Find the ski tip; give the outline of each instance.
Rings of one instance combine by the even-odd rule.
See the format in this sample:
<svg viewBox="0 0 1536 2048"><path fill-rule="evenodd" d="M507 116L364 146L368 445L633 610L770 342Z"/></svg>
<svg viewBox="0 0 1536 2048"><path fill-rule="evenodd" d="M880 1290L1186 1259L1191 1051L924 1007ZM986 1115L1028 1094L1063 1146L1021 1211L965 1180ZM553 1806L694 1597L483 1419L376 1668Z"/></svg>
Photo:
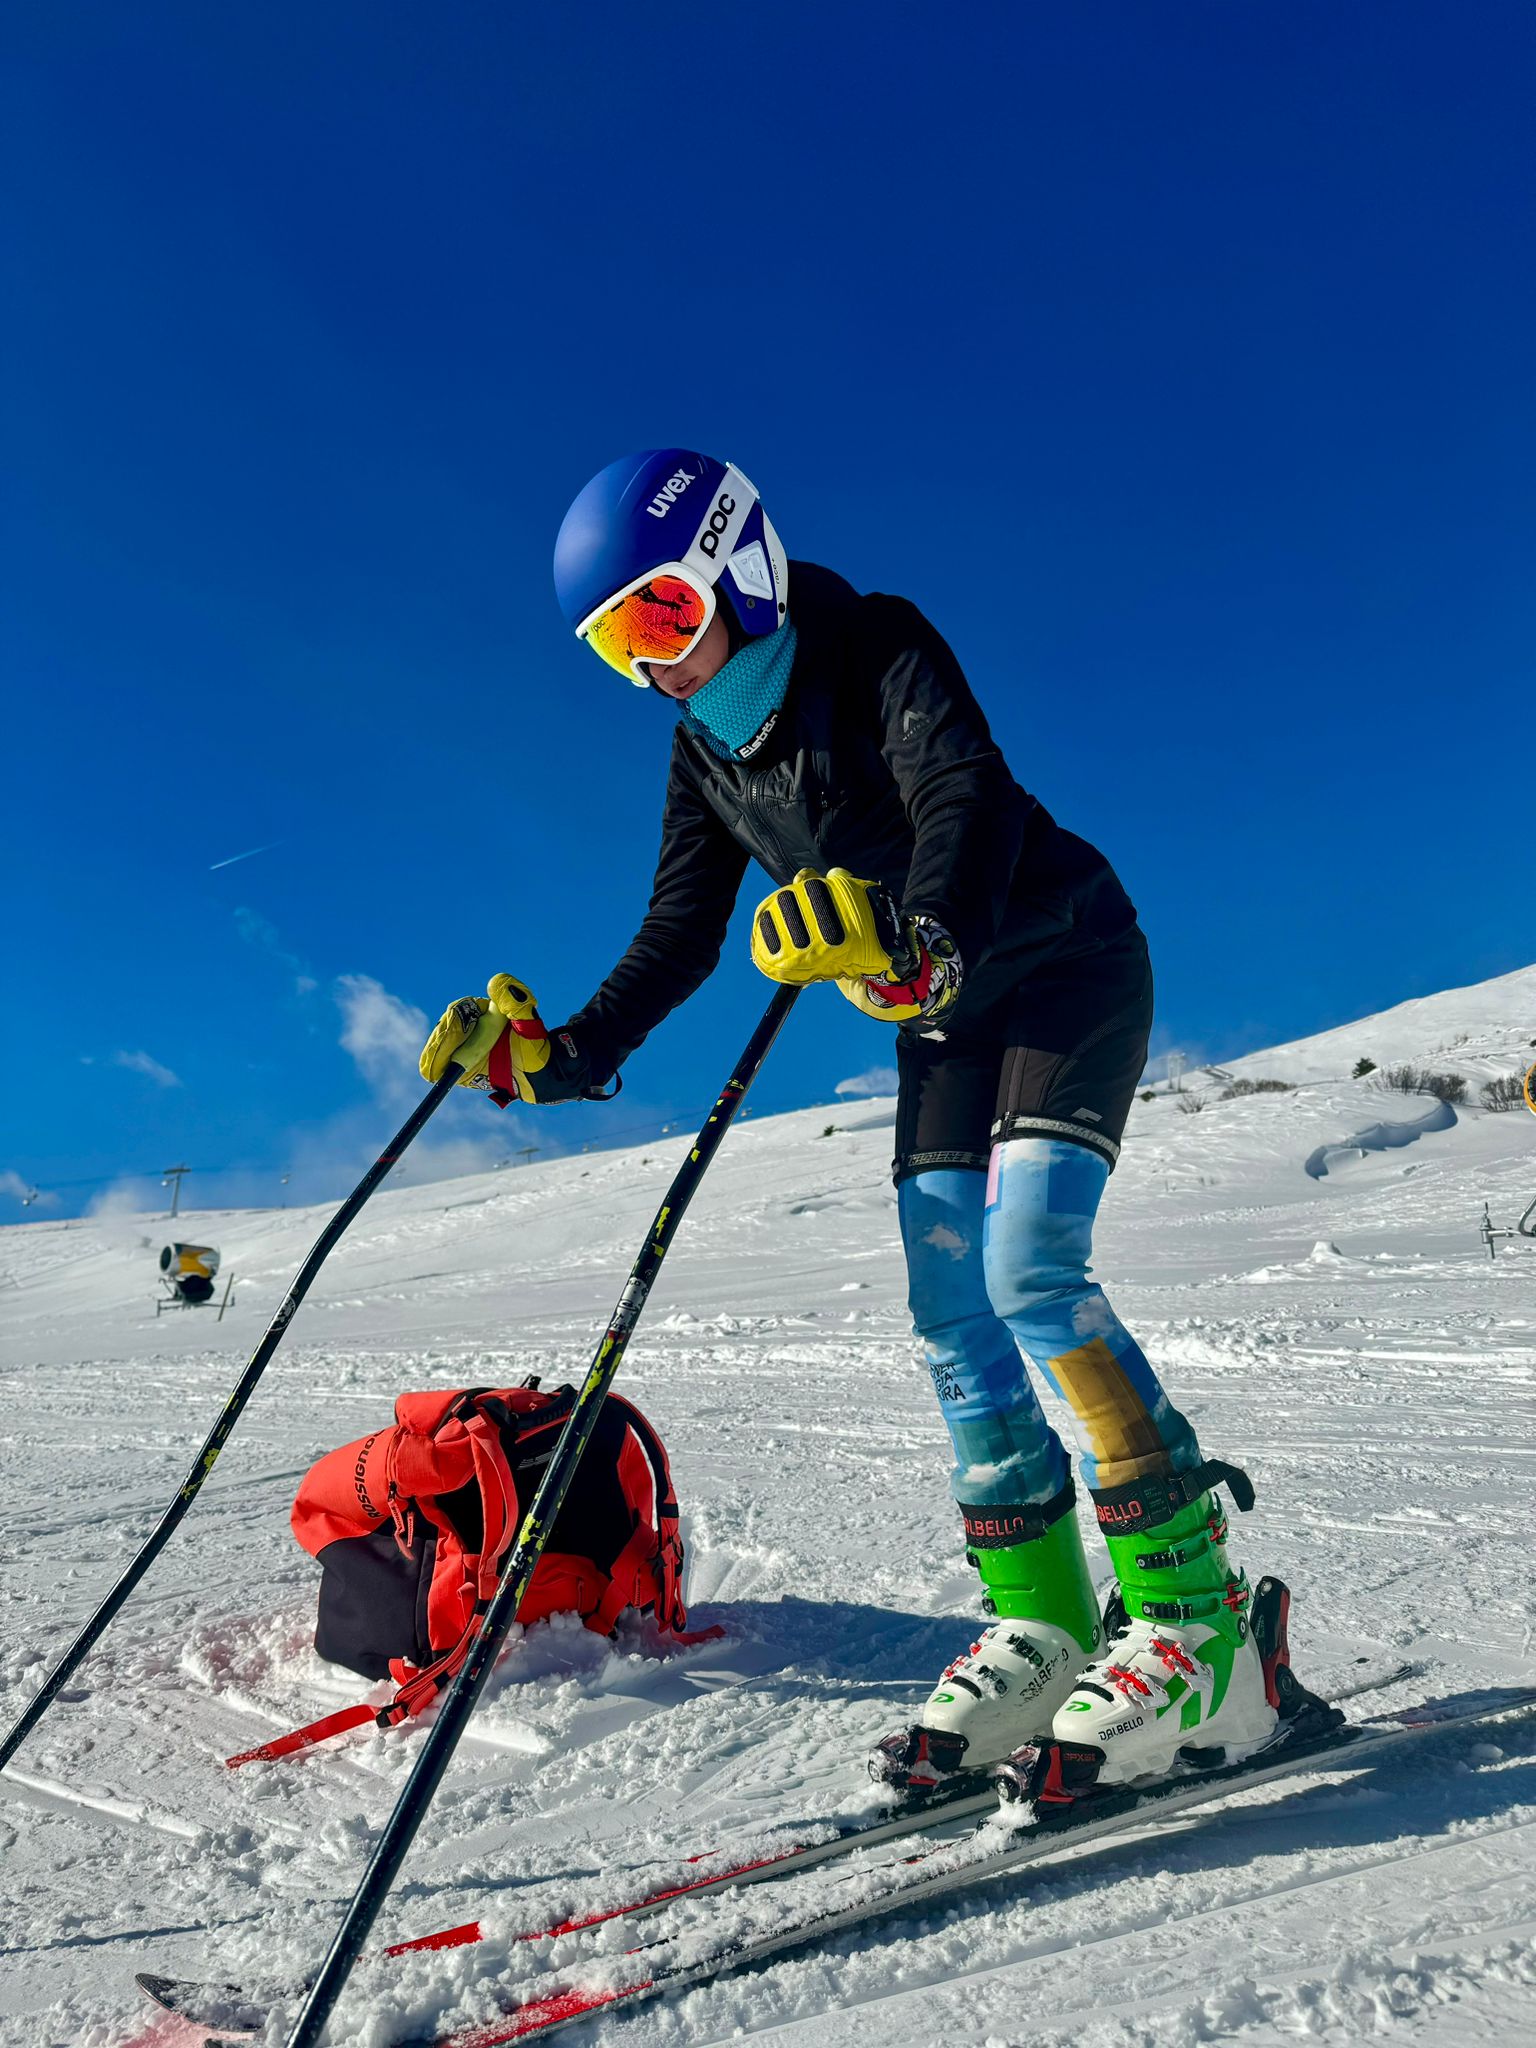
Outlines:
<svg viewBox="0 0 1536 2048"><path fill-rule="evenodd" d="M218 2048L229 2042L251 2039L262 2031L266 2013L233 1986L207 1986L148 1972L137 1972L134 1977L135 1986L157 2008L167 2031L155 2031L128 2046L134 2048L195 2042L197 2048L212 2039Z"/></svg>

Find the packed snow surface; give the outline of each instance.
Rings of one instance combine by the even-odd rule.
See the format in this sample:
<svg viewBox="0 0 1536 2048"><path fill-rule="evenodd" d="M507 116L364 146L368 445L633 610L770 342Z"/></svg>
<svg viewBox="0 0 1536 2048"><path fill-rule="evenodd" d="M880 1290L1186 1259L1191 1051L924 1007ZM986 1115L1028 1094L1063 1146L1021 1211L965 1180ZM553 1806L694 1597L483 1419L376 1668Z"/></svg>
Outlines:
<svg viewBox="0 0 1536 2048"><path fill-rule="evenodd" d="M976 1624L937 1410L909 1328L891 1185L892 1105L874 1101L744 1123L731 1134L664 1270L619 1381L665 1432L689 1526L694 1621L724 1623L728 1640L667 1657L639 1624L610 1646L571 1622L516 1636L418 1840L379 1930L389 1940L480 1917L488 1944L358 1969L330 2037L353 2048L385 2048L622 1956L634 1929L518 1944L515 1935L658 1881L702 1848L748 1849L787 1824L871 1810L863 1750L909 1714ZM1234 1063L1232 1075L1289 1081L1290 1090L1225 1099L1211 1073L1139 1105L1099 1226L1097 1272L1213 1453L1247 1465L1259 1504L1233 1528L1238 1557L1291 1583L1297 1671L1320 1690L1421 1660L1380 1703L1535 1679L1536 1240L1481 1238L1482 1205L1507 1230L1536 1196L1536 1119L1437 1104L1347 1077L1359 1056L1462 1071L1472 1085L1536 1059L1536 967ZM358 1735L302 1761L229 1773L222 1757L370 1691L309 1648L317 1573L286 1525L295 1483L317 1453L383 1424L403 1389L579 1378L684 1145L674 1140L377 1196L327 1265L201 1498L152 1575L0 1782L0 2041L15 2048L111 2048L144 2027L133 1970L217 1978L276 1993L316 1964L422 1740L420 1728ZM1145 2048L1373 2039L1460 2044L1536 2039L1536 1717L1520 1717L1471 1744L1433 1738L1386 1764L1322 1770L970 1891L569 2038L682 2048L747 2036L787 2043ZM29 1224L0 1232L5 1547L0 1593L0 1721L8 1721L157 1520L326 1213L249 1211ZM217 1245L237 1282L232 1311L154 1315L156 1253L170 1235ZM771 1927L790 1894L771 1886L693 1905L674 1926ZM1412 1143L1364 1144L1379 1125L1418 1126Z"/></svg>

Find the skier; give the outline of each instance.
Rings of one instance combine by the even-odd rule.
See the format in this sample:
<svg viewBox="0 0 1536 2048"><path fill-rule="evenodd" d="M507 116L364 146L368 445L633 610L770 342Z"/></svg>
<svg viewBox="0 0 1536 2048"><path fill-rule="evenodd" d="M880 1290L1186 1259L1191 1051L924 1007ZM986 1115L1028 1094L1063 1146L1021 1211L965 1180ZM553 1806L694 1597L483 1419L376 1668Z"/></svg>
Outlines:
<svg viewBox="0 0 1536 2048"><path fill-rule="evenodd" d="M545 1031L527 986L504 973L445 1013L420 1058L429 1081L459 1060L467 1083L530 1104L593 1098L652 1030L713 972L749 859L775 882L753 919L752 959L784 984L831 981L863 1012L895 1030L899 1084L894 1170L912 1310L953 1447L952 1486L990 1626L944 1670L915 1725L885 1739L872 1760L879 1777L920 1791L1033 1743L1070 1745L1107 1784L1167 1771L1183 1745L1244 1755L1275 1728L1274 1684L1253 1637L1249 1580L1229 1562L1218 1482L1245 1508L1253 1497L1242 1472L1205 1459L1191 1427L1089 1273L1092 1228L1147 1053L1153 994L1147 948L1133 906L1101 852L1057 823L1012 777L951 649L920 611L900 597L858 594L832 570L787 559L752 485L735 466L676 447L623 457L593 477L569 508L554 548L556 594L570 628L624 678L678 705L654 891L634 941L591 999L560 1028ZM1070 1459L1034 1392L1024 1360L1035 1365L1074 1414L1082 1476L1104 1531L1121 1601L1101 1623L1080 1533Z"/></svg>

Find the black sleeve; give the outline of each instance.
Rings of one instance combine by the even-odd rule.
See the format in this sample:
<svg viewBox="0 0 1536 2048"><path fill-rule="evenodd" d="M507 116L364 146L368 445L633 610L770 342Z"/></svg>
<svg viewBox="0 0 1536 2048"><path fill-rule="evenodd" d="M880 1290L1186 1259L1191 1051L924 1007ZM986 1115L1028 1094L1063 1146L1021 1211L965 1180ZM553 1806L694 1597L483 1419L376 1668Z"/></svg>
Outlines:
<svg viewBox="0 0 1536 2048"><path fill-rule="evenodd" d="M901 907L908 914L926 912L941 922L956 940L963 962L974 971L993 944L1007 905L1033 799L1015 782L951 649L920 611L904 599L875 596L865 599L870 630L866 640L876 664L882 754L896 782L916 842Z"/></svg>
<svg viewBox="0 0 1536 2048"><path fill-rule="evenodd" d="M674 1007L691 995L716 967L748 857L705 802L682 760L680 746L674 746L652 895L642 925L620 961L568 1027L590 1064L593 1085L606 1081Z"/></svg>

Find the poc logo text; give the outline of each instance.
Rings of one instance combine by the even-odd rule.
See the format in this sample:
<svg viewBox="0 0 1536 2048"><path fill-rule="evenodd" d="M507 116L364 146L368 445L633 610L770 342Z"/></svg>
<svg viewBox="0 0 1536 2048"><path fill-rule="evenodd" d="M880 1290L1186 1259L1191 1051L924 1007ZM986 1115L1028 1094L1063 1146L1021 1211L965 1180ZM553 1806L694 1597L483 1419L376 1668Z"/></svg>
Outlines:
<svg viewBox="0 0 1536 2048"><path fill-rule="evenodd" d="M721 538L728 529L730 520L736 509L736 500L728 493L722 493L717 500L704 531L697 541L699 549L712 560L716 557Z"/></svg>

